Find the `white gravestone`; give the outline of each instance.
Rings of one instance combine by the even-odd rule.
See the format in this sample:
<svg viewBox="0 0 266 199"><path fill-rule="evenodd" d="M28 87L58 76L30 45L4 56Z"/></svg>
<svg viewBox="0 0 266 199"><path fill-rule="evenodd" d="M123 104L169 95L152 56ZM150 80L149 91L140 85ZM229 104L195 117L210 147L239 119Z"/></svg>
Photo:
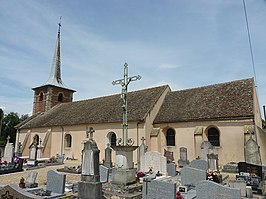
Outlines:
<svg viewBox="0 0 266 199"><path fill-rule="evenodd" d="M159 152L146 152L145 155L141 156L140 158L141 166L141 170L146 172L152 169L153 172L157 173L158 171L164 175L168 175L167 172L167 162L166 157L162 156Z"/></svg>
<svg viewBox="0 0 266 199"><path fill-rule="evenodd" d="M14 148L13 143L9 143L10 136L9 138L8 136L7 141L4 152L4 158L3 156L2 161L11 162L12 160L13 155L14 151Z"/></svg>

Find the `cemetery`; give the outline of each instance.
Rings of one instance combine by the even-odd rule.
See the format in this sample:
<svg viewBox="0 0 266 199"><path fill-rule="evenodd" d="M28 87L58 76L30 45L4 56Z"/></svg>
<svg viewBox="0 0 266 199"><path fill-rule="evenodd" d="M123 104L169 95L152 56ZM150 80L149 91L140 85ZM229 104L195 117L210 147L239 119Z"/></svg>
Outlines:
<svg viewBox="0 0 266 199"><path fill-rule="evenodd" d="M127 87L130 82L140 80L140 76L128 77L126 62L124 68L124 79L113 81L113 85L122 85L122 112L123 118L121 138L116 139L112 144L108 143L105 149L101 151L95 138L97 134L92 126L86 126L86 137L79 144L83 147L80 153L81 158L76 160L76 165L67 165L67 158L62 152L49 158L44 156L44 149L51 132L47 131L43 142L37 133L32 138L29 148L29 156L22 156L21 148L25 148L26 144L19 145L18 150L14 151L14 144L7 139L0 167L0 188L0 198L16 198L20 199L37 198L58 198L103 199L223 199L242 199L247 198L251 199L262 198L266 195L265 168L262 164L259 152L259 147L252 137L252 132L245 146L245 162L229 162L224 165L219 164L219 156L211 142L204 140L199 144L198 158L189 159L191 150L183 145L173 152L169 146L164 148L164 154L149 148L144 136L140 139L142 143L137 143L128 135L128 108ZM3 180L5 176L11 178L14 173L19 177L16 182L7 183ZM194 135L201 135L200 126ZM104 153L104 160L100 161L100 153ZM42 175L42 182L37 178ZM72 143L70 138L66 144Z"/></svg>
<svg viewBox="0 0 266 199"><path fill-rule="evenodd" d="M58 169L52 170L48 170L46 174L46 182L44 186L37 182L38 172L42 167L37 167L38 163L31 166L26 163L23 164L23 159L19 159L18 164L21 172L25 168L33 167L33 170L28 169L28 175L12 184L0 185L0 194L1 198L6 198L14 196L18 198L86 198L97 199L101 198L154 199L205 199L210 198L219 199L262 198L266 193L264 172L266 167L244 162L240 162L236 165L233 161L223 166L219 166L219 157L208 150L202 149L202 157L192 160L187 160L187 151L185 147L180 148L180 159L176 162L170 153L166 151L163 155L156 151L148 151L143 137L142 142L139 147L131 146L107 146L105 153L105 162L100 163L99 156L100 151L97 146L96 142L93 138L94 131L93 128L87 128L87 137L84 141L84 147L82 151L82 161L75 166L67 166L61 167L62 164L56 165ZM132 155L135 150L140 154L139 164L134 166ZM11 166L14 161L14 157L10 157L10 163L5 170L12 171ZM68 175L75 175L75 180L70 183L66 180ZM116 160L112 160L112 152L116 152ZM5 169L1 167L1 171Z"/></svg>

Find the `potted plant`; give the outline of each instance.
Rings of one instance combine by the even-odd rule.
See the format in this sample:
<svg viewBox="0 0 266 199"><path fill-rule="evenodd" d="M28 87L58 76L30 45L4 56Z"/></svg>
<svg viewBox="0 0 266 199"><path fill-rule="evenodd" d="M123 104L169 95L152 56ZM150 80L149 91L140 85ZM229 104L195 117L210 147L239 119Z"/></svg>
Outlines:
<svg viewBox="0 0 266 199"><path fill-rule="evenodd" d="M22 177L20 180L19 187L22 188L26 188L25 183L25 179Z"/></svg>

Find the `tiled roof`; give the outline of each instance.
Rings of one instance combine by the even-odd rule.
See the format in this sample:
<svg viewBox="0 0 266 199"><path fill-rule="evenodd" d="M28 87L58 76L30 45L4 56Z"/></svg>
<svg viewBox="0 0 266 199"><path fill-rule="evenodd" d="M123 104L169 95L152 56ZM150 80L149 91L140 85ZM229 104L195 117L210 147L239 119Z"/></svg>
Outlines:
<svg viewBox="0 0 266 199"><path fill-rule="evenodd" d="M253 79L251 78L249 79L240 80L224 83L218 84L196 88L178 91L170 92L167 95L161 108L154 121L154 123L167 123L200 120L226 119L241 118L253 118L253 90L254 86Z"/></svg>
<svg viewBox="0 0 266 199"><path fill-rule="evenodd" d="M114 95L96 98L68 103L63 103L54 107L49 111L38 115L31 120L18 127L22 128L33 128L53 126L71 125L88 124L111 123L122 122L122 103L121 94L116 94L118 95ZM143 121L149 112L162 94L169 86L165 85L166 86L162 86L131 92L128 93L128 121Z"/></svg>

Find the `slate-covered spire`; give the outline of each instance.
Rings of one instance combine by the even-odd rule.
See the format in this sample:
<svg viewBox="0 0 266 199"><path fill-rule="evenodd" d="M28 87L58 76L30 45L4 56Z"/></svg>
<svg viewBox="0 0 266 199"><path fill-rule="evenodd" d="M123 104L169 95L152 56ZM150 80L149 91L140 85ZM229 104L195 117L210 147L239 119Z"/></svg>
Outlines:
<svg viewBox="0 0 266 199"><path fill-rule="evenodd" d="M61 22L61 18L60 16L60 21L58 25L59 25L57 38L55 50L54 54L52 67L49 79L48 80L46 83L47 84L62 87L66 87L63 82L61 78L61 68L60 51L60 36Z"/></svg>

